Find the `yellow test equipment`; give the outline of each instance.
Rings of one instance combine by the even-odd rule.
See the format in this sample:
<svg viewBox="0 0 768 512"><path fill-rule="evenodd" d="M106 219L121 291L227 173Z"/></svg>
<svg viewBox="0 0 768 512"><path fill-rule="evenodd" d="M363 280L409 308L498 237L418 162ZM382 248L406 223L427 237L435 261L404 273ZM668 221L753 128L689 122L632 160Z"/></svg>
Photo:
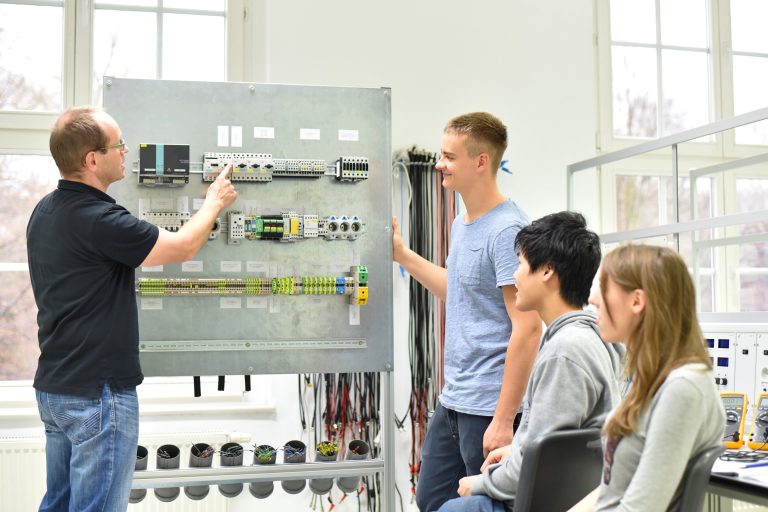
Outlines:
<svg viewBox="0 0 768 512"><path fill-rule="evenodd" d="M726 422L723 440L724 447L728 449L740 449L744 444L744 436L745 422L748 403L748 399L746 393L734 392L723 392L720 394L726 414Z"/></svg>
<svg viewBox="0 0 768 512"><path fill-rule="evenodd" d="M748 445L751 449L758 450L764 450L768 451L768 393L763 393L759 395L756 404L756 409L754 413L754 417L749 435Z"/></svg>

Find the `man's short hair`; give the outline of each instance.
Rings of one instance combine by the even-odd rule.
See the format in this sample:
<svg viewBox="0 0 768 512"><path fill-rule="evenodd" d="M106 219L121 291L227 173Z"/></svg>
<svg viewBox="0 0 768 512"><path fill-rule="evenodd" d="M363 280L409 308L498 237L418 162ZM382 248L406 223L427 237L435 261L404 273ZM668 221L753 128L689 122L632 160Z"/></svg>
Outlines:
<svg viewBox="0 0 768 512"><path fill-rule="evenodd" d="M95 116L101 109L88 106L71 108L62 114L56 122L52 130L49 141L50 152L62 176L70 176L77 173L83 165L83 158L88 152L98 148L105 147L108 143L107 135L102 129Z"/></svg>
<svg viewBox="0 0 768 512"><path fill-rule="evenodd" d="M507 130L505 125L494 115L484 112L476 112L460 115L450 120L445 126L444 133L467 134L467 149L470 156L475 157L484 152L489 154L492 170L495 175L507 146Z"/></svg>
<svg viewBox="0 0 768 512"><path fill-rule="evenodd" d="M521 229L516 236L515 249L525 257L532 273L547 265L551 266L558 277L560 285L560 295L565 302L572 306L583 307L587 302L593 280L601 261L600 241L598 235L586 228L586 220L580 213L564 211L542 217Z"/></svg>

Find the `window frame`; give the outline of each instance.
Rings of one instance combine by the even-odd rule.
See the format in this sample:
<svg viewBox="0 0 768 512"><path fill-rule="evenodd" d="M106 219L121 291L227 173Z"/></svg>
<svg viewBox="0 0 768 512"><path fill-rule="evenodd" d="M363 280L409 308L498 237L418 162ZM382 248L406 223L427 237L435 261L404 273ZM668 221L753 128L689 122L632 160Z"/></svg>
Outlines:
<svg viewBox="0 0 768 512"><path fill-rule="evenodd" d="M93 23L95 6L93 0L66 0L61 2L63 10L62 110L55 112L0 110L0 155L31 155L50 156L49 145L50 129L62 111L77 105L93 104L93 43ZM264 40L258 40L253 34L261 34L266 23L264 14L266 7L260 6L258 0L226 0L225 28L226 34L225 54L226 64L226 79L230 81L263 80L262 52L266 44ZM144 389L153 389L152 394L167 398L174 404L179 397L178 391L169 392L179 383L172 381L150 378L145 381ZM31 381L0 381L0 399L18 400L19 393L24 394L23 390L31 387ZM270 392L261 394L255 404L243 405L250 410L274 410ZM59 5L53 0L0 0L3 3L29 5ZM238 409L231 404L254 402L240 395L228 397L232 400L226 411ZM203 403L214 403L221 400L222 394L218 391L218 397L202 397ZM161 12L195 13L200 11L180 9L166 9ZM199 412L201 402L199 397L188 412ZM28 414L29 396L21 400L26 404L20 414ZM0 268L0 272L8 271L17 272L21 270ZM162 8L162 0L159 0L158 8L149 8L156 11ZM161 40L158 45L158 51L162 52ZM161 404L158 410L169 409ZM0 407L0 417L5 413ZM110 6L111 10L121 6Z"/></svg>
<svg viewBox="0 0 768 512"><path fill-rule="evenodd" d="M594 44L596 55L596 77L598 100L598 131L596 139L598 153L611 152L632 147L652 139L646 138L613 136L612 47L610 9L610 0L596 0ZM730 0L707 0L710 27L711 111L714 117L713 122L734 116L733 52L731 42ZM600 230L604 233L617 232L617 175L643 175L671 177L670 155L661 150L602 166L599 171L600 200L599 209ZM687 143L678 146L678 156L685 159L686 168L679 168L679 177L690 177L686 169L691 166L704 167L730 159L742 158L768 152L768 145L735 144L735 129L717 133L713 142ZM726 268L739 268L739 247L732 245L713 247L714 290L722 290L713 297L714 312L738 311L740 296L732 290L739 290L739 272L729 273ZM733 170L710 176L713 180L713 216L721 216L735 211L737 179L756 175ZM737 228L716 228L714 236L718 238L731 235ZM660 0L656 0L657 18Z"/></svg>
<svg viewBox="0 0 768 512"><path fill-rule="evenodd" d="M610 0L595 0L595 35L596 81L598 85L598 133L596 138L598 152L610 152L630 147L652 139L639 137L622 137L613 135L612 47L610 9ZM706 0L708 9L710 54L711 58L710 67L710 111L713 117L712 122L734 116L733 53L731 42L730 0ZM715 134L715 142L704 142L687 144L681 148L681 154L699 156L709 156L727 158L751 156L768 150L765 145L736 144L734 130ZM627 45L629 46L646 47L658 47L650 44ZM660 0L656 0L657 16ZM657 45L659 41L657 33Z"/></svg>

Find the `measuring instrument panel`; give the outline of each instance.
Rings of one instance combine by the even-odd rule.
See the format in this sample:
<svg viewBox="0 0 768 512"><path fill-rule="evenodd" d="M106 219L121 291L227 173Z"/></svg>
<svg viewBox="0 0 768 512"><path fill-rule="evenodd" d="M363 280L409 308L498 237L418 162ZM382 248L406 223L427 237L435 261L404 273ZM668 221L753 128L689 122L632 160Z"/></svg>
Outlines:
<svg viewBox="0 0 768 512"><path fill-rule="evenodd" d="M733 392L723 392L720 394L726 414L726 422L723 440L724 448L731 449L740 449L744 444L744 432L746 415L748 403L747 395L745 393Z"/></svg>
<svg viewBox="0 0 768 512"><path fill-rule="evenodd" d="M749 435L748 446L753 449L758 450L768 450L768 393L763 393L759 395L756 404L756 409L754 413L754 417Z"/></svg>

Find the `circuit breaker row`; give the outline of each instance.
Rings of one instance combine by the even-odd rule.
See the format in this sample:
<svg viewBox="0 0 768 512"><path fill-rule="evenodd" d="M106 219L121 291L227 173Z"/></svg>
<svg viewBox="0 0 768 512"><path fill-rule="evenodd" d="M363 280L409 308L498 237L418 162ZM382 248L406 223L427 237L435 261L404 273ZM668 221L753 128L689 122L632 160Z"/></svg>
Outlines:
<svg viewBox="0 0 768 512"><path fill-rule="evenodd" d="M308 177L312 178L327 175L332 176L341 181L356 181L368 179L369 167L368 159L364 157L342 156L329 168L325 160L319 159L283 159L273 158L271 154L251 153L215 153L209 152L204 154L203 165L203 181L209 182L214 181L224 167L231 162L234 167L230 178L234 182L254 181L259 182L270 182L275 177Z"/></svg>
<svg viewBox="0 0 768 512"><path fill-rule="evenodd" d="M323 238L327 240L356 240L364 231L365 227L358 216L332 216L325 218L320 218L316 215L301 215L295 212L285 212L279 215L246 215L239 211L228 211L229 244L239 244L243 239L254 240L263 239L289 242L309 238Z"/></svg>
<svg viewBox="0 0 768 512"><path fill-rule="evenodd" d="M237 245L243 240L270 240L288 242L311 238L322 238L326 240L357 240L365 231L365 225L358 215L346 216L348 215L330 216L321 218L317 215L306 215L291 211L284 212L278 215L246 215L240 211L227 211L228 244ZM177 232L192 217L189 212L148 211L141 214L142 219L168 231ZM221 222L217 218L208 240L216 239L221 227Z"/></svg>
<svg viewBox="0 0 768 512"><path fill-rule="evenodd" d="M231 178L232 182L271 182L274 177L317 178L323 176L331 176L340 181L353 182L369 179L369 159L361 156L342 156L329 166L325 159L289 159L275 158L270 153L235 153L207 152L203 154L202 171L203 182L213 182L227 164L232 163L233 167ZM189 183L190 167L190 150L188 145L172 144L151 144L141 143L139 147L139 163L138 184L150 186L182 186Z"/></svg>

